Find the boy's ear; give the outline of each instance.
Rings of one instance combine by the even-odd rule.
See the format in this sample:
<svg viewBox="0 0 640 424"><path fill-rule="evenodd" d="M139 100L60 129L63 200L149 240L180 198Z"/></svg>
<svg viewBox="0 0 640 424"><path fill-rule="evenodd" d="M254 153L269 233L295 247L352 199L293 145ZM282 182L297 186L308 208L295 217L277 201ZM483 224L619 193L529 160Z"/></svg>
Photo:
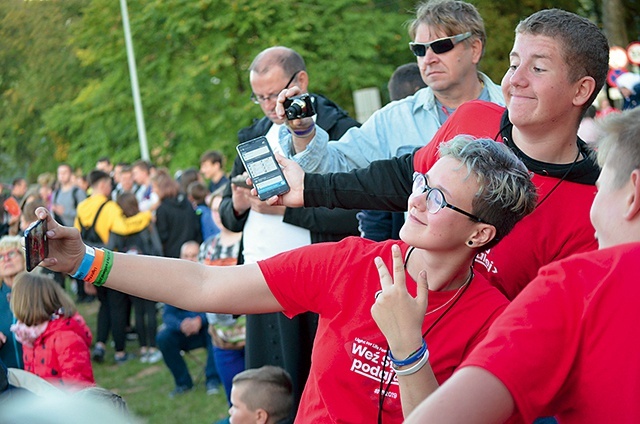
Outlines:
<svg viewBox="0 0 640 424"><path fill-rule="evenodd" d="M269 420L269 415L267 411L261 408L258 408L258 409L254 411L256 420L256 424L267 424Z"/></svg>

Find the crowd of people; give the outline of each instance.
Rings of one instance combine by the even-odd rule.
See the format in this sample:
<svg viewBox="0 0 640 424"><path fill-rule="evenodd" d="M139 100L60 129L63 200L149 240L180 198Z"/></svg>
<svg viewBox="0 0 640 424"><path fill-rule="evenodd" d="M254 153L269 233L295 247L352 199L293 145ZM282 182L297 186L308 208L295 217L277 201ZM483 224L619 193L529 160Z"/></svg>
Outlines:
<svg viewBox="0 0 640 424"><path fill-rule="evenodd" d="M535 422L635 422L640 416L635 389L638 361L621 353L635 350L635 330L621 330L636 317L634 277L640 234L640 109L635 109L640 77L629 72L615 80L624 99L623 112L612 107L604 91L610 50L604 33L586 18L558 9L541 10L525 18L517 25L508 68L499 86L478 69L487 41L482 17L472 4L458 0L433 0L418 4L409 32L416 63L399 66L388 83L392 101L360 124L328 98L310 91L311 77L300 53L280 45L261 50L248 68L253 100L265 116L238 132L238 143L265 135L283 170L291 191L264 201L233 178L248 176L239 156L226 174L226 157L216 150L203 152L198 166L172 174L145 161L114 164L104 156L83 179L66 163L58 165L56 176L43 173L31 189L24 178L14 179L2 214L6 235L0 239L0 361L11 369L24 369L69 392L95 386L92 367L106 361L109 335L114 339L114 363L163 361L176 386L168 395L174 399L195 387L183 355L194 349L207 349L203 373L206 394L225 393L232 423L331 422ZM49 221L49 255L34 274L26 274L20 233L37 218ZM311 118L286 119L285 100L309 92L317 112ZM100 302L96 330L89 329L67 292L76 292L76 302ZM139 352L127 352L127 334L136 333Z"/></svg>

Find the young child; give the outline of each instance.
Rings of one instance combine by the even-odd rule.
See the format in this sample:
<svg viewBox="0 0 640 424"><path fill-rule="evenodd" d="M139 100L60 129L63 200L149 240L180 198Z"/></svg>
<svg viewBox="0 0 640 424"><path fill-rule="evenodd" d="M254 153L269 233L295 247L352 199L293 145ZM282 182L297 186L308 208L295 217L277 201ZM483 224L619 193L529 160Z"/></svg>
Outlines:
<svg viewBox="0 0 640 424"><path fill-rule="evenodd" d="M18 322L10 327L17 339L22 343L23 351L24 369L43 378L57 386L63 386L71 390L76 390L95 384L90 358L91 332L83 318L78 312L73 302L66 292L49 277L22 272L15 278L10 305Z"/></svg>
<svg viewBox="0 0 640 424"><path fill-rule="evenodd" d="M229 410L230 422L234 424L273 424L283 422L290 414L293 404L293 395L292 382L288 373L280 367L267 365L260 368L246 370L234 376L231 394L232 405Z"/></svg>

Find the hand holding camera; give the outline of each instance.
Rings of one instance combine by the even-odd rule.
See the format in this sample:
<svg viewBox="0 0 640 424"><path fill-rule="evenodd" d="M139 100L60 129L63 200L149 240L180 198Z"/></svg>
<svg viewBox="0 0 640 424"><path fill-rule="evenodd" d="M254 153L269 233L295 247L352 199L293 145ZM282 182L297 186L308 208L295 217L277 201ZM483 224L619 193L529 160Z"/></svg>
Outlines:
<svg viewBox="0 0 640 424"><path fill-rule="evenodd" d="M276 108L276 113L280 119L284 119L286 124L294 138L311 140L315 133L314 130L315 124L312 118L316 114L314 99L307 93L300 93L300 88L295 86L284 90L278 96Z"/></svg>

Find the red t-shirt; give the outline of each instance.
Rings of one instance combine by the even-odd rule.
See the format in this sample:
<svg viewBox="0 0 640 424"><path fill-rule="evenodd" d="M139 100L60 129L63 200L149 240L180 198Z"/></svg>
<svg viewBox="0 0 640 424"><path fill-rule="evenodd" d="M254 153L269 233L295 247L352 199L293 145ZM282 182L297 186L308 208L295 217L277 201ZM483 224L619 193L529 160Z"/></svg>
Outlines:
<svg viewBox="0 0 640 424"><path fill-rule="evenodd" d="M338 243L321 243L286 252L258 263L271 291L290 317L308 311L319 313L319 322L313 350L311 371L304 391L296 420L302 423L342 422L347 423L374 423L377 419L381 376L385 387L390 380L391 385L384 404L384 423L399 423L403 420L397 380L390 368L388 360L383 368L387 342L370 314L380 283L374 259L377 255L383 258L388 268L392 268L391 245L397 242L404 254L409 246L399 241L377 243L357 237L349 237ZM488 327L504 309L508 302L503 295L477 274L455 304L425 337L430 351L430 363L439 382L445 381L486 334ZM429 309L435 312L424 317L423 332L449 307L434 311L450 300L456 291L429 292ZM415 296L416 284L407 273L407 286L410 293Z"/></svg>
<svg viewBox="0 0 640 424"><path fill-rule="evenodd" d="M640 359L640 328L637 324L640 317L638 302L640 298L639 272L640 242L572 256L543 268L535 280L531 282L495 322L486 338L464 362L463 366L479 366L489 371L502 381L513 396L517 409L516 417L531 423L536 417L555 415L561 423L640 423Z"/></svg>
<svg viewBox="0 0 640 424"><path fill-rule="evenodd" d="M558 178L534 174L532 180L537 187L539 200L543 200L552 189L554 193L545 199L540 207L536 209L517 224L510 234L489 250L478 255L476 259L475 269L486 277L490 283L502 291L509 299L513 299L534 278L541 267L570 255L597 249L597 242L594 236L595 231L590 221L589 213L596 191L596 186L565 181L554 188L560 180ZM430 143L416 152L414 159L414 170L426 173L439 158L438 149L439 145L461 134L465 134L480 138L495 138L500 129L500 122L505 109L493 103L478 101L473 101L462 104L437 132Z"/></svg>

